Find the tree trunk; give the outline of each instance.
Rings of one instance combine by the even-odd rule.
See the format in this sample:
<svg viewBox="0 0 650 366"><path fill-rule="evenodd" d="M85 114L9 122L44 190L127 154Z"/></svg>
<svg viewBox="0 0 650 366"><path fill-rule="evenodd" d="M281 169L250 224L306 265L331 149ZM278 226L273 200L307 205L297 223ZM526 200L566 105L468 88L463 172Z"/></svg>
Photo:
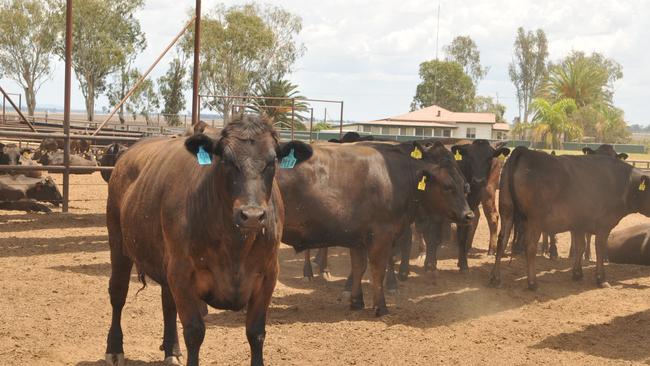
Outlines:
<svg viewBox="0 0 650 366"><path fill-rule="evenodd" d="M35 108L36 105L34 88L32 84L24 88L24 89L28 111L28 115L32 117L34 116Z"/></svg>
<svg viewBox="0 0 650 366"><path fill-rule="evenodd" d="M87 92L85 100L87 116L88 121L92 122L93 120L94 122L94 111L95 95L94 84L91 82L87 82Z"/></svg>

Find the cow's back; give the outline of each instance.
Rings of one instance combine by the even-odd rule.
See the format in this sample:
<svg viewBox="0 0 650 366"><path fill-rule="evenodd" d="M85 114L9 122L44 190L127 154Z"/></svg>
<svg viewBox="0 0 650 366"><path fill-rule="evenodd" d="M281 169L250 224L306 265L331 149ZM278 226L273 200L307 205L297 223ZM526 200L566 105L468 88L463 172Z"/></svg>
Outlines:
<svg viewBox="0 0 650 366"><path fill-rule="evenodd" d="M650 265L650 224L645 223L623 229L617 230L611 233L608 239L607 250L609 261L613 263L627 264Z"/></svg>

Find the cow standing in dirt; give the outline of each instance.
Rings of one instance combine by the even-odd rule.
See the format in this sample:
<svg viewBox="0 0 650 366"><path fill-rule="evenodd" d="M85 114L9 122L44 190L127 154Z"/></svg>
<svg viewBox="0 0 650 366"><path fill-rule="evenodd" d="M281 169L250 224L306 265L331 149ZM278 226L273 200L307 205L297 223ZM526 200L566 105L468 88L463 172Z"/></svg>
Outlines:
<svg viewBox="0 0 650 366"><path fill-rule="evenodd" d="M123 154L117 163L110 180L107 207L107 222L111 255L111 274L109 289L113 314L107 342L106 359L110 365L124 365L124 355L121 324L121 314L127 295L131 270L134 263L142 279L146 275L161 284L164 322L163 349L167 363L178 363L177 310L182 324L188 353L187 366L198 365L200 348L205 334L205 326L201 312L204 302L216 308L234 310L246 309L246 332L252 355L251 364L262 365L266 315L278 274L278 251L284 218L282 198L275 178L278 160L290 154L290 161L295 164L311 157L311 147L300 142L278 143L278 137L271 125L257 116L246 115L232 122L222 131L219 140L200 134L184 139L157 138L140 142Z"/></svg>
<svg viewBox="0 0 650 366"><path fill-rule="evenodd" d="M538 288L534 264L539 237L543 231L552 233L570 231L575 242L573 277L576 281L583 277L581 261L585 245L585 233L596 234L596 282L601 287L608 287L603 261L609 233L624 216L636 212L650 216L650 181L642 172L617 159L601 155L575 156L555 156L518 146L505 164L500 185L499 208L501 221L496 260L490 282L495 285L500 284L500 262L513 226L519 225L523 242L526 248L528 287L533 290Z"/></svg>
<svg viewBox="0 0 650 366"><path fill-rule="evenodd" d="M474 217L465 200L464 180L451 155L440 143L427 150L417 142L397 144L374 142L361 142L352 144L315 144L313 157L294 169L283 170L278 177L285 201L286 215L283 242L301 250L332 246L350 247L352 266L351 310L364 309L361 280L366 269L368 256L372 273L375 315L380 316L388 312L384 298L383 283L386 266L396 239L413 220L420 206L429 212L436 212L456 221L466 222Z"/></svg>

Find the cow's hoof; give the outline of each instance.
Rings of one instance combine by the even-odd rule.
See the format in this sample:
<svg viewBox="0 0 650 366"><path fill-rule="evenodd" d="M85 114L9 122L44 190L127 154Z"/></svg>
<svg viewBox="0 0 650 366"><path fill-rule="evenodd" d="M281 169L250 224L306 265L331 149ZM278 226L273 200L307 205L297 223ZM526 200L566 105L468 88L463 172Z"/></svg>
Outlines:
<svg viewBox="0 0 650 366"><path fill-rule="evenodd" d="M105 354L105 361L107 365L112 366L125 366L125 358L123 353L118 353L120 354Z"/></svg>
<svg viewBox="0 0 650 366"><path fill-rule="evenodd" d="M322 279L328 282L332 281L332 277L330 271L325 271L321 273L321 275Z"/></svg>
<svg viewBox="0 0 650 366"><path fill-rule="evenodd" d="M531 291L537 291L538 287L538 284L535 282L529 282L528 285L528 289Z"/></svg>
<svg viewBox="0 0 650 366"><path fill-rule="evenodd" d="M598 287L601 288L610 288L611 286L608 281L602 280L598 280L597 283Z"/></svg>
<svg viewBox="0 0 650 366"><path fill-rule="evenodd" d="M311 277L306 276L302 277L301 281L307 283L312 281L312 277Z"/></svg>
<svg viewBox="0 0 650 366"><path fill-rule="evenodd" d="M164 365L167 366L181 366L183 365L180 360L179 357L175 356L170 356L164 359Z"/></svg>
<svg viewBox="0 0 650 366"><path fill-rule="evenodd" d="M459 272L464 274L469 272L469 268L467 267L460 267L459 270Z"/></svg>
<svg viewBox="0 0 650 366"><path fill-rule="evenodd" d="M375 316L378 317L380 317L389 314L387 307L383 306L385 307L380 307L376 308L375 312Z"/></svg>
<svg viewBox="0 0 650 366"><path fill-rule="evenodd" d="M363 300L358 300L352 299L350 305L350 309L354 311L361 310L363 310L365 307Z"/></svg>
<svg viewBox="0 0 650 366"><path fill-rule="evenodd" d="M583 279L583 275L582 271L573 271L572 278L575 281L581 281Z"/></svg>
<svg viewBox="0 0 650 366"><path fill-rule="evenodd" d="M500 278L496 276L492 275L488 283L490 287L496 287L500 286L501 282Z"/></svg>

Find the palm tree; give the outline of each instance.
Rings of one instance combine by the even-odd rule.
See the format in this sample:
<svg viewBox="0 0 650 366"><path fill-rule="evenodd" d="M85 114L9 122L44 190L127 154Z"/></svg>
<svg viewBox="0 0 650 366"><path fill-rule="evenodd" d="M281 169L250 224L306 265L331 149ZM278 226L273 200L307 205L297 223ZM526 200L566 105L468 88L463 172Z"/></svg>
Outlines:
<svg viewBox="0 0 650 366"><path fill-rule="evenodd" d="M611 104L611 98L606 89L609 77L607 70L590 59L585 57L579 57L568 57L559 64L551 67L548 80L542 92L547 99L558 101L565 98L573 99L577 107L581 108L588 105L604 103Z"/></svg>
<svg viewBox="0 0 650 366"><path fill-rule="evenodd" d="M578 109L574 100L569 98L564 98L554 103L542 98L535 98L531 104L531 109L534 113L533 121L534 139L540 139L548 142L549 138L553 149L560 149L560 137L563 136L566 138L571 139L580 137L582 133L582 129L570 119L571 113Z"/></svg>
<svg viewBox="0 0 650 366"><path fill-rule="evenodd" d="M254 94L257 97L290 98L288 99L273 99L259 98L253 100L254 106L250 108L268 117L273 121L274 125L281 129L290 129L292 121L292 103L291 99L295 99L293 107L295 120L294 127L297 130L306 130L306 126L301 122L307 119L301 112L305 112L310 109L308 103L300 100L306 98L300 95L296 85L287 80L282 80L271 80L259 86Z"/></svg>

